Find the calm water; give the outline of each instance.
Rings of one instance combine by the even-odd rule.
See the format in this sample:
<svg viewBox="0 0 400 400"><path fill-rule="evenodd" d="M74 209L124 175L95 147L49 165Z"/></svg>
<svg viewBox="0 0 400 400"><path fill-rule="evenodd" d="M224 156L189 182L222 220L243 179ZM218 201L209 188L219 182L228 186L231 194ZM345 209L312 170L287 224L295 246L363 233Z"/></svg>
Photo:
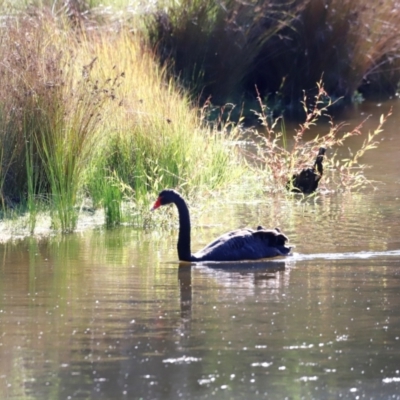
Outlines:
<svg viewBox="0 0 400 400"><path fill-rule="evenodd" d="M217 209L203 209L193 234L193 250L198 249L220 233L241 226L280 226L296 246L293 256L284 260L246 264L179 266L176 260L176 230L143 232L128 227L106 232L97 230L53 239L30 239L0 245L0 399L265 399L400 399L400 186L399 159L400 147L399 118L394 115L387 125L380 148L364 158L373 166L367 176L380 181L377 191L348 195L333 194L300 204L288 204L287 200L269 199L265 202L246 204L233 201ZM387 105L369 104L345 117L349 122L359 120L361 112L373 113L376 119Z"/></svg>

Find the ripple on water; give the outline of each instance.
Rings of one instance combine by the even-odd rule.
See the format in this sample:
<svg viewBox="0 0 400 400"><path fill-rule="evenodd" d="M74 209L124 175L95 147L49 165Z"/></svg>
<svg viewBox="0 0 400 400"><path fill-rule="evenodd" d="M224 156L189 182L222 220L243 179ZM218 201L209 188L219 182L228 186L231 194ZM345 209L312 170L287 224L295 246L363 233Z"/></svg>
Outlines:
<svg viewBox="0 0 400 400"><path fill-rule="evenodd" d="M176 364L190 364L194 362L200 362L201 360L201 358L187 356L183 356L178 358L173 358L165 359L164 358L163 363Z"/></svg>
<svg viewBox="0 0 400 400"><path fill-rule="evenodd" d="M292 260L295 261L300 261L320 259L332 260L347 259L367 259L377 257L396 257L400 256L400 250L394 250L390 251L363 251L357 252L335 253L323 253L307 254L293 253Z"/></svg>

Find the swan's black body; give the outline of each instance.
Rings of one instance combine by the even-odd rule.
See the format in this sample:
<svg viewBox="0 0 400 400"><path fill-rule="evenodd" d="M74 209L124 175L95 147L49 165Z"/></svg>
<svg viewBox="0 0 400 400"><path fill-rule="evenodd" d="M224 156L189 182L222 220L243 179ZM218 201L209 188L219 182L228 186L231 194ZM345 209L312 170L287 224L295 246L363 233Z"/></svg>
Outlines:
<svg viewBox="0 0 400 400"><path fill-rule="evenodd" d="M286 246L287 237L277 229L268 230L260 226L255 230L248 228L240 229L229 232L221 236L208 245L203 249L194 254L191 253L191 228L189 211L185 201L178 192L171 190L163 190L154 205L153 210L160 206L172 203L176 205L179 215L179 233L177 246L179 259L183 261L230 261L253 260L286 255L290 252L291 248Z"/></svg>
<svg viewBox="0 0 400 400"><path fill-rule="evenodd" d="M317 188L323 174L323 167L322 163L326 150L325 148L321 147L319 151L313 167L304 169L300 173L293 175L292 180L288 183L288 187L294 192L301 192L305 194L309 194L314 192Z"/></svg>

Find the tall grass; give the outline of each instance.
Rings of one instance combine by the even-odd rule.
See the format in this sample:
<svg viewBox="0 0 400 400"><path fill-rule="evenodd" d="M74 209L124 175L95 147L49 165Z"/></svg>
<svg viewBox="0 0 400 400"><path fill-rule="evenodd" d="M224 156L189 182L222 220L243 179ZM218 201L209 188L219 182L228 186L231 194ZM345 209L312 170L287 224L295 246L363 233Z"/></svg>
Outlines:
<svg viewBox="0 0 400 400"><path fill-rule="evenodd" d="M75 229L81 196L93 197L96 206L105 207L107 224L112 225L121 221L122 200L128 200L141 205L147 198L148 194L167 186L177 186L186 191L218 188L237 178L242 171L234 152L225 146L226 132L218 131L206 126L204 113L193 106L188 97L173 81L168 79L165 68L159 68L156 58L146 45L144 37L127 29L108 26L93 30L79 28L62 18L56 18L43 10L32 16L23 16L8 22L1 40L0 53L3 61L0 65L0 72L4 78L4 84L0 89L2 103L0 124L3 146L0 180L3 198L17 198L19 202L26 204L31 212L30 229L34 230L38 199L46 198L53 212L53 226L66 232Z"/></svg>
<svg viewBox="0 0 400 400"><path fill-rule="evenodd" d="M35 229L37 216L38 204L37 198L35 194L36 190L38 186L38 181L39 177L34 171L35 166L34 163L34 159L33 150L34 152L33 141L28 138L26 140L25 152L26 162L27 188L27 192L26 197L27 207L29 214L29 230L32 235Z"/></svg>
<svg viewBox="0 0 400 400"><path fill-rule="evenodd" d="M3 79L0 87L1 101L1 118L2 164L3 195L10 199L16 198L20 200L26 191L27 176L26 159L25 147L27 143L30 147L34 140L33 132L41 125L38 116L41 112L36 100L52 92L45 89L46 77L42 74L52 62L53 55L49 57L49 48L42 45L44 34L37 36L35 41L37 46L32 46L35 29L31 21L22 20L19 27L16 23L8 22L6 27L2 29L2 33L0 45L1 58L0 71ZM41 174L42 169L38 157L34 155L38 168L33 172Z"/></svg>
<svg viewBox="0 0 400 400"><path fill-rule="evenodd" d="M66 65L66 69L71 76L66 77L64 83L66 91L60 94L61 98L54 104L55 108L51 110L51 115L54 119L43 126L35 137L39 154L44 163L51 190L53 203L57 211L62 231L73 230L76 225L78 214L76 206L78 192L81 186L81 177L91 152L98 133L98 128L102 120L102 114L105 102L113 98L114 87L118 82L118 76L105 80L104 82L91 78L91 70L96 60L94 58L91 63L84 67L80 73L82 77L76 82L75 71L71 64Z"/></svg>
<svg viewBox="0 0 400 400"><path fill-rule="evenodd" d="M32 213L34 209L32 198L42 191L46 191L55 211L53 225L69 232L75 228L77 217L76 204L78 191L81 184L81 175L84 169L94 142L101 116L100 112L105 102L113 97L113 88L118 77L104 81L92 79L91 72L94 60L86 65L77 62L79 55L79 40L74 35L66 36L68 26L55 20L45 13L41 13L34 18L28 17L21 18L15 23L11 21L3 41L2 51L3 55L2 72L6 78L1 90L4 104L3 117L7 123L8 141L15 151L14 159L7 163L13 165L7 176L9 192L15 191L14 195L27 200Z"/></svg>
<svg viewBox="0 0 400 400"><path fill-rule="evenodd" d="M173 59L176 74L190 87L206 99L211 96L214 104L222 104L240 98L244 91L244 84L247 77L253 73L256 66L256 60L265 44L272 38L284 27L291 23L295 16L303 6L300 2L292 1L258 0L247 2L236 0L229 0L222 3L211 0L185 0L179 3L171 2L164 8L153 15L148 25L150 37L163 61Z"/></svg>
<svg viewBox="0 0 400 400"><path fill-rule="evenodd" d="M205 117L203 112L194 110L188 96L172 80L168 80L166 68L158 68L155 56L145 48L138 38L127 33L118 34L112 41L105 33L98 41L92 52L98 57L99 75L103 75L114 68L124 74L124 85L119 88L119 96L122 100L120 106L104 111L113 117L106 120L103 129L107 134L98 148L86 183L96 199L101 199L102 185L96 177L106 175L116 177L134 190L128 195L136 201L146 198L148 191L157 191L165 187L179 187L184 190L196 187L208 187L212 190L234 178L240 168L234 154L228 150L224 142L225 134L205 127Z"/></svg>
<svg viewBox="0 0 400 400"><path fill-rule="evenodd" d="M322 144L329 147L339 146L348 136L358 134L362 127L341 134L343 127L332 124L332 128L326 136L303 143L303 133L316 123L332 103L321 84L318 88L314 108L310 110L305 97L303 102L307 119L295 136L293 150L287 145L288 139L283 132L278 132L279 120L270 124L265 111L261 91L257 97L263 110L258 115L268 134L260 140L258 157L260 168L245 169L236 147L232 144L241 130L240 124L231 124L229 119L221 119L213 123L208 122L210 102L205 101L203 108L194 103L193 98L170 73L169 64L160 66L159 59L152 50L147 37L133 22L96 24L94 20L86 25L85 18L77 20L45 7L4 20L0 38L0 74L2 81L0 88L0 138L2 145L0 156L0 199L3 207L20 203L30 210L30 231L34 231L38 210L44 199L51 208L53 226L64 231L72 231L76 226L80 203L86 197L91 197L95 207L104 207L106 224L112 226L132 217L132 212L139 216L155 193L165 187L177 187L187 195L201 194L242 182L245 173L263 177L261 183L270 191L285 187L289 176L308 161L308 157ZM294 25L285 31L290 34L295 26L292 15L277 2L257 2L245 4L231 0L227 9L214 2L184 2L181 9L172 8L163 27L165 14L159 14L150 33L153 39L172 24L171 32L180 33L167 50L192 49L188 54L192 78L213 66L200 84L212 84L216 94L222 99L242 92L246 80L260 63L259 58L269 42L276 44L277 34L290 22ZM374 137L381 130L380 125L355 156L347 160L331 157L330 169L339 171L339 180L344 187L350 188L365 184L362 173L354 174L361 153L374 146ZM292 2L291 11L298 11L310 3ZM198 39L198 48L189 45ZM184 7L189 7L187 16Z"/></svg>
<svg viewBox="0 0 400 400"><path fill-rule="evenodd" d="M400 14L397 0L384 0L377 3L358 0L304 0L293 2L279 2L272 0L256 0L244 3L234 0L223 2L187 0L170 5L155 14L149 27L150 36L157 47L162 60L170 59L174 61L176 76L184 81L190 89L205 100L210 96L215 104L221 105L227 102L240 102L244 96L247 102L256 98L254 87L258 87L262 97L283 107L297 107L302 98L302 90L313 92L316 83L323 74L326 89L334 99L341 97L348 102L352 100L356 91L361 91L365 96L379 93L394 94L400 79L399 59L400 53Z"/></svg>
<svg viewBox="0 0 400 400"><path fill-rule="evenodd" d="M246 2L235 0L220 2L212 0L193 0L134 3L125 0L101 2L97 0L76 0L66 1L38 0L31 2L21 0L16 2L20 10L23 5L32 4L48 8L57 15L66 15L76 29L90 23L93 30L112 22L117 25L122 19L127 23L137 15L146 23L146 31L162 62L173 62L173 74L191 90L195 98L199 97L205 102L210 96L214 104L222 105L228 102L240 103L244 97L247 102L256 98L254 87L257 86L263 98L273 101L280 107L297 107L302 97L302 90L313 91L316 83L323 74L326 89L333 98L343 97L347 102L359 97L354 94L358 91L366 96L381 93L393 95L396 91L400 78L400 14L397 0L383 0L377 3L360 0L291 0L283 2L275 0L253 0ZM10 9L15 2L6 2L6 9ZM138 31L137 17L133 30ZM140 31L145 31L141 22Z"/></svg>

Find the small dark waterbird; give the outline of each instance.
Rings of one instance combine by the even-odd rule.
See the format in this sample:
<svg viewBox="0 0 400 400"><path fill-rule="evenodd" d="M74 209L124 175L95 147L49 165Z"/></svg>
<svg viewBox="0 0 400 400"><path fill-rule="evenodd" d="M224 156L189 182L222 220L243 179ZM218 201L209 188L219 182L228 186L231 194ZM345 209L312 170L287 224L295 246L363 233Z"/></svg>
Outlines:
<svg viewBox="0 0 400 400"><path fill-rule="evenodd" d="M319 150L319 151L315 161L313 167L304 169L299 173L293 175L287 186L291 191L296 192L300 192L306 194L311 194L316 190L321 179L323 174L323 160L326 150L323 146Z"/></svg>
<svg viewBox="0 0 400 400"><path fill-rule="evenodd" d="M254 260L265 258L288 255L292 249L284 244L289 240L278 228L272 229L265 229L259 225L256 230L248 228L239 229L226 233L218 238L201 250L192 255L191 250L191 227L189 210L185 201L181 195L173 189L162 190L152 208L154 210L161 206L169 204L175 204L178 210L179 218L179 231L177 247L179 260L192 262L211 261L231 261Z"/></svg>

